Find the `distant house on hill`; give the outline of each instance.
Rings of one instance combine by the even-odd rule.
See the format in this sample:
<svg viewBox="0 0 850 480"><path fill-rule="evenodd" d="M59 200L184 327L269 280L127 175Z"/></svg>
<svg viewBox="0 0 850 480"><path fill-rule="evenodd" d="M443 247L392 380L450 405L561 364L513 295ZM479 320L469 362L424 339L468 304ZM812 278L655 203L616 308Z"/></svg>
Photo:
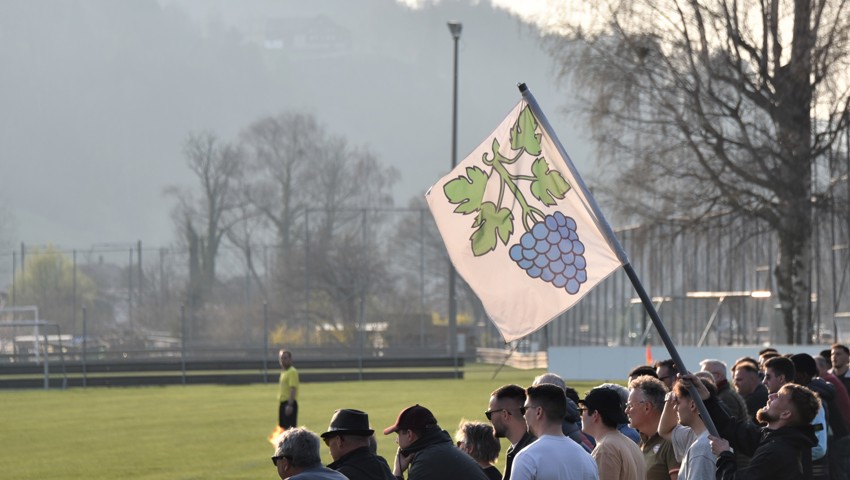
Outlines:
<svg viewBox="0 0 850 480"><path fill-rule="evenodd" d="M324 15L317 15L312 17L292 17L268 19L265 23L263 45L267 50L282 50L289 54L301 54L314 57L321 56L336 56L350 52L352 45L352 35L350 31Z"/></svg>

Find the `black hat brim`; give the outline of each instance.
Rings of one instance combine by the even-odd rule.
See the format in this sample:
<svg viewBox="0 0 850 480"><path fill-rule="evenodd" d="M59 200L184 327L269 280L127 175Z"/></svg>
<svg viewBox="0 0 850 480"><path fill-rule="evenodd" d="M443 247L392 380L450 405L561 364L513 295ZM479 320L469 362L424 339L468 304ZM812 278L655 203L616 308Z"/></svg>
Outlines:
<svg viewBox="0 0 850 480"><path fill-rule="evenodd" d="M323 439L329 436L342 435L368 436L372 436L374 434L374 430L356 430L341 429L337 430L332 430L325 432L320 435Z"/></svg>

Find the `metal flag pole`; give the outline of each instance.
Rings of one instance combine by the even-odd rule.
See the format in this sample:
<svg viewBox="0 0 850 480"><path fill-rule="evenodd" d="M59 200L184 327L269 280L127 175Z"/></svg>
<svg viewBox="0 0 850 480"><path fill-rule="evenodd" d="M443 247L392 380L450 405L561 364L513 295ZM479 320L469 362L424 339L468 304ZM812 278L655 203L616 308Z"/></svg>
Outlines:
<svg viewBox="0 0 850 480"><path fill-rule="evenodd" d="M654 306L650 297L645 290L626 253L571 160L535 99L525 84L521 82L518 87L523 97L537 120L550 137L566 164L576 183L575 187L581 191L593 214L595 222L616 254L665 346L680 372L689 373ZM719 436L715 426L707 410L694 385L690 385L688 389L698 408L700 415L708 430L713 436Z"/></svg>

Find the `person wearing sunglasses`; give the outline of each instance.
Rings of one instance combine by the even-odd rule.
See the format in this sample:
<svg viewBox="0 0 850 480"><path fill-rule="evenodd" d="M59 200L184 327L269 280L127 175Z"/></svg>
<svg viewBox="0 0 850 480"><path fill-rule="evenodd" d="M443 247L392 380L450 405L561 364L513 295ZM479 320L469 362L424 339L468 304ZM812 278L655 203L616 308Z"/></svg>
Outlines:
<svg viewBox="0 0 850 480"><path fill-rule="evenodd" d="M680 464L675 455L672 444L659 435L658 428L668 389L661 380L650 376L641 376L632 381L629 385L630 393L625 408L625 413L628 417L630 426L639 431L642 438L640 448L643 453L646 465L646 480L677 480Z"/></svg>
<svg viewBox="0 0 850 480"><path fill-rule="evenodd" d="M321 462L319 437L314 433L304 428L292 428L284 431L278 438L278 444L274 455L271 459L278 472L279 477L283 480L289 479L296 480L347 480L346 476L334 470L324 467Z"/></svg>
<svg viewBox="0 0 850 480"><path fill-rule="evenodd" d="M525 421L520 411L526 400L525 389L515 384L501 386L491 393L487 411L483 412L494 428L496 438L507 438L511 444L506 451L506 462L502 480L510 480L513 459L519 452L537 439L533 434L529 433Z"/></svg>

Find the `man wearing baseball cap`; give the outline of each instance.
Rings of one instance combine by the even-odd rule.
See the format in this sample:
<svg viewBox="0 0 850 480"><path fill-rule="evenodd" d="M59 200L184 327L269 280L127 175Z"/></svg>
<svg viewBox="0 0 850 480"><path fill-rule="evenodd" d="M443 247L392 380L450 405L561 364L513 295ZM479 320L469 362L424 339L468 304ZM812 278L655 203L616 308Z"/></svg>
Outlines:
<svg viewBox="0 0 850 480"><path fill-rule="evenodd" d="M398 433L397 442L399 446L394 464L393 475L398 479L403 479L403 472L408 470L408 480L488 480L483 471L471 457L455 446L449 433L441 429L431 411L417 404L403 410L399 415L395 424L384 429L384 434Z"/></svg>
<svg viewBox="0 0 850 480"><path fill-rule="evenodd" d="M375 431L370 428L368 416L365 412L353 409L340 409L335 411L327 431L320 435L327 446L334 461L327 467L343 474L351 480L395 480L385 459L370 450L370 439Z"/></svg>
<svg viewBox="0 0 850 480"><path fill-rule="evenodd" d="M646 467L643 455L636 443L624 435L617 429L618 425L629 422L621 406L620 397L616 390L606 387L596 387L588 392L583 400L579 402L582 419L582 430L596 439L596 445L591 454L598 466L600 480L646 480Z"/></svg>

